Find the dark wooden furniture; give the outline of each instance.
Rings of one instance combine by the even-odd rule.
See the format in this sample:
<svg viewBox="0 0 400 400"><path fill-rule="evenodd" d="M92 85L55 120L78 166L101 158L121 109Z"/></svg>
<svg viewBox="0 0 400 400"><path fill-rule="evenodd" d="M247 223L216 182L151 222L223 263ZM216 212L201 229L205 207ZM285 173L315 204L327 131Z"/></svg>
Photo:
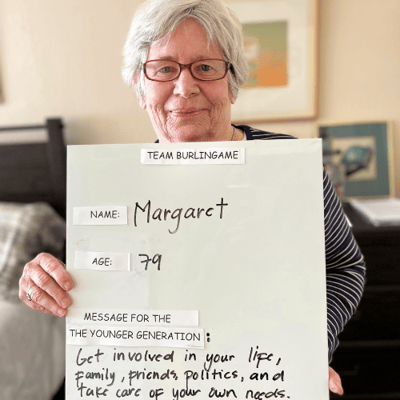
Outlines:
<svg viewBox="0 0 400 400"><path fill-rule="evenodd" d="M7 144L0 144L0 201L5 202L30 203L39 201L48 202L64 219L66 215L66 149L63 139L63 124L60 118L51 118L46 120L44 125L15 126L9 127L0 127L0 134L14 133L18 132L43 131L47 139L42 142ZM53 400L64 400L64 383L61 388Z"/></svg>
<svg viewBox="0 0 400 400"><path fill-rule="evenodd" d="M339 396L331 395L331 399L355 400L380 399L400 399L400 226L382 227L378 228L366 223L348 204L343 207L353 226L353 232L365 258L367 266L367 282L362 300L356 313L339 336L340 344L334 355L331 366L341 375L345 396Z"/></svg>
<svg viewBox="0 0 400 400"><path fill-rule="evenodd" d="M21 132L42 130L47 133L47 141L38 143L27 143L4 145L0 145L0 201L27 203L41 201L49 203L59 214L65 218L66 210L66 150L63 140L62 130L63 126L60 118L47 119L45 125L0 127L0 134L11 132Z"/></svg>

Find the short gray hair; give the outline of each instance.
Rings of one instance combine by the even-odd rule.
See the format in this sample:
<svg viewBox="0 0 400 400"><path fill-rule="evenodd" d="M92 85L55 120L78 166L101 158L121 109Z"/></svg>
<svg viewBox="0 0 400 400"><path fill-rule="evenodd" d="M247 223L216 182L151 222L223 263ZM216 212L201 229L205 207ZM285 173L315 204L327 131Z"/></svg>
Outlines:
<svg viewBox="0 0 400 400"><path fill-rule="evenodd" d="M246 81L248 74L248 69L244 54L242 27L235 14L226 5L222 0L148 0L142 6L134 17L124 48L124 65L122 73L125 82L132 87L136 85L136 91L139 99L145 94L144 77L142 66L146 62L149 50L152 45L176 29L178 25L188 18L194 18L204 27L210 40L215 41L220 45L226 61L232 64L228 77L232 94L236 99L239 89ZM139 72L138 78L134 80L135 74Z"/></svg>

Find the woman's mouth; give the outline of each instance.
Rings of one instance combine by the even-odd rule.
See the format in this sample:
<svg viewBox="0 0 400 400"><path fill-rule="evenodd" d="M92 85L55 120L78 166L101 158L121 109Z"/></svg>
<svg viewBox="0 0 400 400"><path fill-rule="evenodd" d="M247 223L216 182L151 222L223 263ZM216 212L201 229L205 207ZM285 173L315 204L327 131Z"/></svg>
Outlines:
<svg viewBox="0 0 400 400"><path fill-rule="evenodd" d="M188 118L197 116L206 110L195 108L196 107L193 107L189 108L175 109L169 112L176 117L183 118Z"/></svg>

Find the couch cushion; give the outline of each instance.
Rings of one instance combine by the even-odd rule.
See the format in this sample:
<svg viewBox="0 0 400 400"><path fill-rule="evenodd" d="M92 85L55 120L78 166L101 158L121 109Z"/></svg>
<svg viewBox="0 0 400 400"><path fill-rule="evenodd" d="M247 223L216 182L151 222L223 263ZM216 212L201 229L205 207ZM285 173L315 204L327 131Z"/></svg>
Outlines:
<svg viewBox="0 0 400 400"><path fill-rule="evenodd" d="M60 259L64 259L64 250L66 233L65 231L66 227L64 219L60 217L52 207L46 203L40 202L28 204L6 203L0 203L0 298L16 302L19 301L18 292L19 280L22 274L25 264L31 260L38 254L42 252L48 252Z"/></svg>

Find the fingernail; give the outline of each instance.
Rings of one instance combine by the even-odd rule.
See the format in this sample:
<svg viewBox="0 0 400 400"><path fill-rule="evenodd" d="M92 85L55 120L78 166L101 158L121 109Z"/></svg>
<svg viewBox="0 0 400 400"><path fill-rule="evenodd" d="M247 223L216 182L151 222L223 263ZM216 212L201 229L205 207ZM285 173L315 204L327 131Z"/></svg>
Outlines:
<svg viewBox="0 0 400 400"><path fill-rule="evenodd" d="M68 307L70 303L68 299L62 299L61 301L61 305L63 308L67 308Z"/></svg>
<svg viewBox="0 0 400 400"><path fill-rule="evenodd" d="M336 383L335 384L335 392L340 395L342 395L343 394L343 390L342 386Z"/></svg>
<svg viewBox="0 0 400 400"><path fill-rule="evenodd" d="M64 317L65 314L65 310L61 309L60 308L57 312L57 313L60 317Z"/></svg>
<svg viewBox="0 0 400 400"><path fill-rule="evenodd" d="M64 289L68 291L72 289L72 283L68 281L67 280L64 284Z"/></svg>

